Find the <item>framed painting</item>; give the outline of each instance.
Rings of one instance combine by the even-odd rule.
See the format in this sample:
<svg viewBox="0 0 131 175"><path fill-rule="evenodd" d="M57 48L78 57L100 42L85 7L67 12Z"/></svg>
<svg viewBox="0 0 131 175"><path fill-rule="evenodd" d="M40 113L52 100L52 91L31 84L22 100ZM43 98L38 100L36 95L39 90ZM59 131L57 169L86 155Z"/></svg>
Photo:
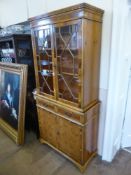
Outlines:
<svg viewBox="0 0 131 175"><path fill-rule="evenodd" d="M0 128L4 130L16 143L16 144L20 145L24 143L24 129L25 113L26 97L27 77L27 65L10 63L0 63Z"/></svg>

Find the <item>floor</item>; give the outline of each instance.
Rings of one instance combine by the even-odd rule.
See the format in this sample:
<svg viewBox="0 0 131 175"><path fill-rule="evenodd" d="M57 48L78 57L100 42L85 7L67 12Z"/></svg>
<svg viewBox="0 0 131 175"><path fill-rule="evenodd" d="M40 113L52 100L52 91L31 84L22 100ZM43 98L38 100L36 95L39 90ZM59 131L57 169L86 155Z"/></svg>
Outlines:
<svg viewBox="0 0 131 175"><path fill-rule="evenodd" d="M26 134L26 138L25 145L21 147L16 146L14 142L9 138L0 130L0 175L81 175L80 170L69 161L49 147L45 145L40 144L35 135L31 133ZM104 162L101 161L100 157L98 157L98 156L91 161L84 174L85 175L131 175L131 154L125 151L121 150L111 164Z"/></svg>

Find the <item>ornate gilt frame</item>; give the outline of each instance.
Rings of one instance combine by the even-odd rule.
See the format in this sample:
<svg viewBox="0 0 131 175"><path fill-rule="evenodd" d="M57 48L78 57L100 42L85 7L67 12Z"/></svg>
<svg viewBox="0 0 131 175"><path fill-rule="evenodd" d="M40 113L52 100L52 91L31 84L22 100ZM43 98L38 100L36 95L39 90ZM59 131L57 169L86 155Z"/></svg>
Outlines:
<svg viewBox="0 0 131 175"><path fill-rule="evenodd" d="M10 137L17 143L15 144L22 145L24 142L24 132L25 114L26 97L27 79L27 65L20 64L8 63L0 63L0 83L1 85L2 77L2 72L5 72L14 74L19 75L19 94L19 98L18 115L17 121L18 123L18 128L17 130L15 129L11 126L5 121L0 117L0 128Z"/></svg>

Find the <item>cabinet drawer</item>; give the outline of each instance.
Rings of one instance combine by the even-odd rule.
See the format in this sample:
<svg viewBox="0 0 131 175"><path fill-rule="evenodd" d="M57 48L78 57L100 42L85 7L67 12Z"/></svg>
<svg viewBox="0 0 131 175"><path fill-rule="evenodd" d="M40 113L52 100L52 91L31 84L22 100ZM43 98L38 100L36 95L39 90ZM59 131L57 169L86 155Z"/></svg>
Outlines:
<svg viewBox="0 0 131 175"><path fill-rule="evenodd" d="M67 109L63 107L61 107L56 104L50 103L50 102L39 99L37 99L37 106L46 110L55 114L71 120L73 120L80 123L84 124L84 113L82 114L83 113L78 113L74 111L72 111L69 109Z"/></svg>
<svg viewBox="0 0 131 175"><path fill-rule="evenodd" d="M58 114L62 115L63 116L77 121L80 122L82 121L82 116L81 115L71 111L65 109L59 108L58 109Z"/></svg>
<svg viewBox="0 0 131 175"><path fill-rule="evenodd" d="M40 100L37 100L37 105L38 105L44 108L49 108L47 109L52 111L53 110L54 111L55 110L55 106L52 104L51 103Z"/></svg>

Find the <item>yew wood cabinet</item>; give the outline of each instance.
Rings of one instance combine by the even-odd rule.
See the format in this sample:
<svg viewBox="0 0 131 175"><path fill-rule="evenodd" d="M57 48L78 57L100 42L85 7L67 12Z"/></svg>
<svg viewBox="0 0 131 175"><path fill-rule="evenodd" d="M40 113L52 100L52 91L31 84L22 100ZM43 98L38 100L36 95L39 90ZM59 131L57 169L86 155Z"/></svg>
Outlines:
<svg viewBox="0 0 131 175"><path fill-rule="evenodd" d="M84 3L76 5L29 19L31 25L33 52L34 56L35 70L37 89L35 96L36 100L38 115L40 134L40 141L47 144L69 159L79 167L81 171L83 171L91 158L96 154L97 148L98 123L99 111L99 105L100 103L98 98L99 84L100 51L102 22L103 10Z"/></svg>

